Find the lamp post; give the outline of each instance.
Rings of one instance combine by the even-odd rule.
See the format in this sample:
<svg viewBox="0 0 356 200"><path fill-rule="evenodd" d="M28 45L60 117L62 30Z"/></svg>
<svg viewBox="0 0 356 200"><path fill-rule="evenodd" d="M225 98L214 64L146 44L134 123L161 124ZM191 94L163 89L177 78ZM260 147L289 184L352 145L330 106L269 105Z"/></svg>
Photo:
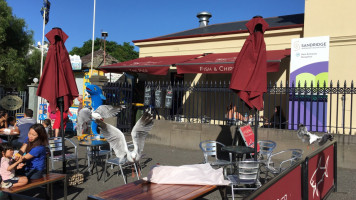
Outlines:
<svg viewBox="0 0 356 200"><path fill-rule="evenodd" d="M108 35L108 33L106 32L102 32L101 35L104 39L104 67L106 64L106 38Z"/></svg>

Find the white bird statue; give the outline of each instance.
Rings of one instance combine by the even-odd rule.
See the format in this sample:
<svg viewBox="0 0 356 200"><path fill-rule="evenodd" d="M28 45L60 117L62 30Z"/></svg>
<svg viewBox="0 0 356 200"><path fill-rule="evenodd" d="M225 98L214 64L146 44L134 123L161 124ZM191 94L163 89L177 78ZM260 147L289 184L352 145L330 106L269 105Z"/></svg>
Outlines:
<svg viewBox="0 0 356 200"><path fill-rule="evenodd" d="M142 116L137 122L133 128L131 134L134 147L133 151L129 151L125 137L123 133L117 128L111 125L104 122L103 119L114 116L125 107L115 108L109 105L101 105L92 113L89 108L84 108L79 112L78 118L81 118L81 125L78 121L78 126L81 126L93 119L97 123L101 133L109 143L111 147L114 151L116 156L120 159L120 162L125 162L127 158L128 162L134 162L138 161L141 157L144 146L145 139L148 134L151 130L153 126L153 116L149 112L145 112Z"/></svg>
<svg viewBox="0 0 356 200"><path fill-rule="evenodd" d="M310 133L307 129L307 127L302 124L299 124L299 127L297 131L297 136L304 142L306 142L308 138L309 140L309 145L313 144L318 141L318 144L321 146L327 142L328 140L332 141L333 140L333 136L328 133L326 133L322 136L319 136L315 134Z"/></svg>

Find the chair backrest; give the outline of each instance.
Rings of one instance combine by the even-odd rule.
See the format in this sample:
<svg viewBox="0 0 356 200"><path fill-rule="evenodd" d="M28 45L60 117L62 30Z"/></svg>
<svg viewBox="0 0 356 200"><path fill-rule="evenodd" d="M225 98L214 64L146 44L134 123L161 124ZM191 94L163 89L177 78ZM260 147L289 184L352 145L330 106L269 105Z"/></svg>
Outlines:
<svg viewBox="0 0 356 200"><path fill-rule="evenodd" d="M217 155L217 150L219 145L220 149L221 147L225 146L225 145L219 142L210 140L206 140L208 141L204 141L200 142L200 145L199 145L204 154L205 163L208 163L209 161L209 157L213 157L217 160L218 160Z"/></svg>
<svg viewBox="0 0 356 200"><path fill-rule="evenodd" d="M275 173L279 173L290 167L295 163L301 159L302 159L303 154L303 150L301 149L287 149L273 154L269 157L267 165L268 165L268 168L272 169L272 172ZM279 167L273 167L277 165L274 163L272 161L272 156L275 161L277 156L277 160L282 160L279 165ZM269 165L272 163L273 163L273 166Z"/></svg>
<svg viewBox="0 0 356 200"><path fill-rule="evenodd" d="M258 141L260 148L260 154L262 155L266 155L266 158L272 153L276 146L276 143L274 141L266 140L260 140L262 141Z"/></svg>
<svg viewBox="0 0 356 200"><path fill-rule="evenodd" d="M303 154L303 150L299 149L291 149L292 151L291 160L292 158L292 164L293 164L301 159L302 159Z"/></svg>
<svg viewBox="0 0 356 200"><path fill-rule="evenodd" d="M239 161L238 164L238 174L240 182L243 183L249 184L250 183L252 184L256 182L259 178L260 167L260 163L257 161Z"/></svg>
<svg viewBox="0 0 356 200"><path fill-rule="evenodd" d="M49 138L49 148L51 152L60 151L62 151L62 138L60 137L52 137L54 138Z"/></svg>

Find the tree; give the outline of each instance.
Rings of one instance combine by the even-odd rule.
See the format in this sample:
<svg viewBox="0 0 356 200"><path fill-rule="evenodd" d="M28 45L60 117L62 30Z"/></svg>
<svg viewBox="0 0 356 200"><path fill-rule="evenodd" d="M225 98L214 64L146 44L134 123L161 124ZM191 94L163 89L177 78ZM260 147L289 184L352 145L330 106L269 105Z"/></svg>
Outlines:
<svg viewBox="0 0 356 200"><path fill-rule="evenodd" d="M29 74L28 65L31 64L37 64L33 62L29 62L28 58L32 59L32 55L29 55L29 49L33 41L33 33L31 30L27 30L27 27L24 19L18 18L12 15L12 9L8 6L6 0L0 0L0 76L2 77L0 80L0 84L6 87L11 88L17 88L18 90L22 90L26 88L27 84L33 82L26 76ZM38 74L39 72L39 66L38 68Z"/></svg>
<svg viewBox="0 0 356 200"><path fill-rule="evenodd" d="M114 41L106 41L106 52L121 62L138 58L138 52L134 50L134 46L130 45L130 43L129 42L125 42L121 45ZM92 40L85 41L82 47L75 47L68 53L71 55L78 55L82 57L83 56L90 54L92 50ZM94 51L96 51L103 47L104 45L101 39L97 37L94 41Z"/></svg>

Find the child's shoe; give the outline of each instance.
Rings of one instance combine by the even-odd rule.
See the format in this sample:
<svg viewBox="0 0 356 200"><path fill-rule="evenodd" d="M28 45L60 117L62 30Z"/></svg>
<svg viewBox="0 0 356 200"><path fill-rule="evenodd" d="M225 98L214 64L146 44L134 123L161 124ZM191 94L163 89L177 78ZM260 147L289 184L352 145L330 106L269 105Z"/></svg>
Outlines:
<svg viewBox="0 0 356 200"><path fill-rule="evenodd" d="M10 182L2 182L1 185L2 188L10 188L12 185L12 183Z"/></svg>

